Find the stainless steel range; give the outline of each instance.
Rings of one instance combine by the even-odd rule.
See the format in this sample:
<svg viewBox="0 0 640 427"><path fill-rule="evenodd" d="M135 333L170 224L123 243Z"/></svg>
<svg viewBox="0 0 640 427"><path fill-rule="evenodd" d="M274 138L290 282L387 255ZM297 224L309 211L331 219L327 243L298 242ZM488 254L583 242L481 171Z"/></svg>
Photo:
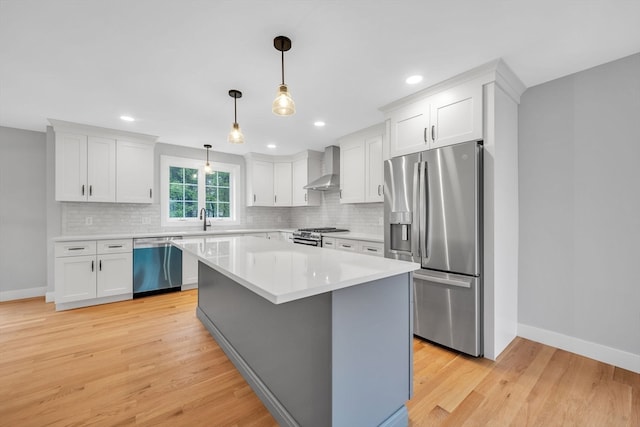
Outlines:
<svg viewBox="0 0 640 427"><path fill-rule="evenodd" d="M299 244L305 244L303 245L322 247L322 236L326 234L338 232L347 232L350 230L344 229L340 229L333 227L326 227L322 228L302 228L297 230L293 232L293 242Z"/></svg>

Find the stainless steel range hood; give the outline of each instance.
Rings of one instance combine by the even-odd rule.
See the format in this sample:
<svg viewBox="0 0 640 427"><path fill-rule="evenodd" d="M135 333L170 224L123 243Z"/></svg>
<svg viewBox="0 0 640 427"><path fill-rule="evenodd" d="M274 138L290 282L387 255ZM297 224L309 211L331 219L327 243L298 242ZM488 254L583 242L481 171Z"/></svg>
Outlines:
<svg viewBox="0 0 640 427"><path fill-rule="evenodd" d="M325 174L319 178L313 181L303 188L306 189L321 191L339 190L340 186L339 171L340 173L340 149L336 146L329 146L325 148L324 157L324 168Z"/></svg>

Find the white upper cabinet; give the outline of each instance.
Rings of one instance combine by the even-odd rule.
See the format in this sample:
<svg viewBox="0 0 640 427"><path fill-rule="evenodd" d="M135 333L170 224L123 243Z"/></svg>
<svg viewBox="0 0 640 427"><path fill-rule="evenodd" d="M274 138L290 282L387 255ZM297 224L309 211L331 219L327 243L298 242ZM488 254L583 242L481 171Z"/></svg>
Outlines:
<svg viewBox="0 0 640 427"><path fill-rule="evenodd" d="M321 172L321 163L322 153L311 151L305 151L292 156L272 156L255 153L250 153L246 155L247 206L316 206L320 204L320 196L319 192L303 189L309 182L319 177Z"/></svg>
<svg viewBox="0 0 640 427"><path fill-rule="evenodd" d="M470 80L444 89L436 90L429 90L422 95L416 95L383 108L390 123L389 148L389 156L393 157L468 141L473 140L479 140L483 138L483 115L482 82L478 80Z"/></svg>
<svg viewBox="0 0 640 427"><path fill-rule="evenodd" d="M273 170L274 176L273 180L274 184L274 206L291 206L292 202L292 166L291 162L276 162L273 166Z"/></svg>
<svg viewBox="0 0 640 427"><path fill-rule="evenodd" d="M247 200L247 206L274 206L274 166L272 161L256 158L247 154L246 164Z"/></svg>
<svg viewBox="0 0 640 427"><path fill-rule="evenodd" d="M115 202L116 186L115 177L116 143L113 139L89 136L79 134L60 133L56 135L56 165L55 169L56 183L56 201L76 201Z"/></svg>
<svg viewBox="0 0 640 427"><path fill-rule="evenodd" d="M112 139L99 137L88 136L87 161L87 172L88 194L87 200L94 202L116 202L116 141Z"/></svg>
<svg viewBox="0 0 640 427"><path fill-rule="evenodd" d="M356 203L364 201L365 187L365 152L364 141L357 138L351 138L340 141L340 203Z"/></svg>
<svg viewBox="0 0 640 427"><path fill-rule="evenodd" d="M116 202L129 203L153 203L154 155L154 144L135 142L123 140L117 140L117 171L116 175L117 179L116 185L117 189L116 198Z"/></svg>
<svg viewBox="0 0 640 427"><path fill-rule="evenodd" d="M314 151L306 151L295 156L292 165L292 179L293 183L292 192L292 206L320 206L321 192L303 189L305 186L321 176L321 163L322 153Z"/></svg>
<svg viewBox="0 0 640 427"><path fill-rule="evenodd" d="M154 160L153 145L157 137L90 126L49 119L55 130L55 197L56 201L151 203L154 178Z"/></svg>
<svg viewBox="0 0 640 427"><path fill-rule="evenodd" d="M482 119L482 85L475 82L470 82L445 91L431 97L431 127L430 132L431 143L430 148L435 148L473 140L479 140L483 138Z"/></svg>
<svg viewBox="0 0 640 427"><path fill-rule="evenodd" d="M87 180L87 136L85 135L62 133L55 134L55 199L58 201L86 201L88 193Z"/></svg>
<svg viewBox="0 0 640 427"><path fill-rule="evenodd" d="M384 124L364 129L340 139L340 184L341 188L340 203L360 203L383 202L383 145L385 130Z"/></svg>
<svg viewBox="0 0 640 427"><path fill-rule="evenodd" d="M427 134L427 130L430 125L430 104L428 99L425 99L403 107L395 111L391 116L391 142L390 153L392 157L425 150L428 148L429 138Z"/></svg>
<svg viewBox="0 0 640 427"><path fill-rule="evenodd" d="M370 202L384 202L383 190L384 188L383 165L383 135L377 135L372 137L365 139L365 190L365 201Z"/></svg>

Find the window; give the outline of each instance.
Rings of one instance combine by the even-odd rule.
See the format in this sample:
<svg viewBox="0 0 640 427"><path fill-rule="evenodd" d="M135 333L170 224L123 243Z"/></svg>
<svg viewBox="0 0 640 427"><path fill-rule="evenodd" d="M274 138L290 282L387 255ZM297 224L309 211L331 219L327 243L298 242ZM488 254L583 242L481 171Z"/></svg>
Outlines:
<svg viewBox="0 0 640 427"><path fill-rule="evenodd" d="M207 217L214 222L223 222L227 224L237 224L236 189L238 185L239 165L210 162L213 172L205 173L203 160L198 160L166 156L161 156L161 204L162 226L194 224L200 222L199 216L202 208L206 209Z"/></svg>

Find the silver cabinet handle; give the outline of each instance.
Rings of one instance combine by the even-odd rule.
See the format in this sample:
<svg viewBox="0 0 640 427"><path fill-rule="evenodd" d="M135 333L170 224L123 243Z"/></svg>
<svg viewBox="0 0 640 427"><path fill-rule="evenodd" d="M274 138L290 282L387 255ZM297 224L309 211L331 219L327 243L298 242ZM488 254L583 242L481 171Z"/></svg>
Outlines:
<svg viewBox="0 0 640 427"><path fill-rule="evenodd" d="M85 247L72 247L67 249L70 251L74 251L81 250L85 249Z"/></svg>
<svg viewBox="0 0 640 427"><path fill-rule="evenodd" d="M372 252L378 252L378 250L374 248L367 248L366 247L367 251Z"/></svg>
<svg viewBox="0 0 640 427"><path fill-rule="evenodd" d="M427 129L426 127L424 128L423 139L425 143L428 142L427 135Z"/></svg>
<svg viewBox="0 0 640 427"><path fill-rule="evenodd" d="M254 193L253 197L253 201L255 204L256 200L256 196Z"/></svg>
<svg viewBox="0 0 640 427"><path fill-rule="evenodd" d="M99 263L99 271L102 271L102 260L100 260Z"/></svg>
<svg viewBox="0 0 640 427"><path fill-rule="evenodd" d="M308 200L308 195L309 194L305 193L304 198L305 202L309 201Z"/></svg>
<svg viewBox="0 0 640 427"><path fill-rule="evenodd" d="M89 196L92 196L92 185L89 185Z"/></svg>
<svg viewBox="0 0 640 427"><path fill-rule="evenodd" d="M149 192L149 198L152 198L152 190L150 187Z"/></svg>
<svg viewBox="0 0 640 427"><path fill-rule="evenodd" d="M435 125L432 125L431 132L431 138L434 143L435 141Z"/></svg>
<svg viewBox="0 0 640 427"><path fill-rule="evenodd" d="M339 198L342 199L342 188L339 192Z"/></svg>
<svg viewBox="0 0 640 427"><path fill-rule="evenodd" d="M277 203L277 195L274 195L274 204Z"/></svg>
<svg viewBox="0 0 640 427"><path fill-rule="evenodd" d="M121 248L124 246L122 245L108 245L108 248L112 249L117 248Z"/></svg>
<svg viewBox="0 0 640 427"><path fill-rule="evenodd" d="M81 188L81 193L83 197L85 194L85 185L83 184Z"/></svg>
<svg viewBox="0 0 640 427"><path fill-rule="evenodd" d="M379 185L378 184L377 193L379 196L382 195L381 192L381 185Z"/></svg>
<svg viewBox="0 0 640 427"><path fill-rule="evenodd" d="M91 270L93 273L95 265L95 261L92 261L91 264Z"/></svg>

